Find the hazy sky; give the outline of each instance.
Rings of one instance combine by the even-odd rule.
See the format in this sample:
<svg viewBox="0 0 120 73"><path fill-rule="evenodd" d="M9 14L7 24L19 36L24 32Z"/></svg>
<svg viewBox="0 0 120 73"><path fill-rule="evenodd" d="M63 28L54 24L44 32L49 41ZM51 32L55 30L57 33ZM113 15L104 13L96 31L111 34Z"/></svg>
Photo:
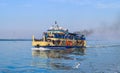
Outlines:
<svg viewBox="0 0 120 73"><path fill-rule="evenodd" d="M107 23L108 26L116 20L118 15L120 14L120 0L0 0L0 38L31 38L32 34L34 34L37 36L39 36L50 27L53 25L54 25L54 21L56 20L60 26L67 28L73 32L74 31L76 31L86 29L92 29L100 27L101 25Z"/></svg>

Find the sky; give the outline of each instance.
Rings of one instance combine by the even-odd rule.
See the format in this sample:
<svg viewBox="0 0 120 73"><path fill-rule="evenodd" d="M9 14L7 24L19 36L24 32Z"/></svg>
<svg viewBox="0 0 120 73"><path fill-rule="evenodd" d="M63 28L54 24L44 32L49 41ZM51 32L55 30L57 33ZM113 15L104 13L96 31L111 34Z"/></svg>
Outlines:
<svg viewBox="0 0 120 73"><path fill-rule="evenodd" d="M100 33L106 31L106 33L110 33L109 32L105 30L100 30L103 29L109 29L107 30L113 29L114 33L116 32L115 28L110 28L115 26L113 25L118 25L118 27L120 27L118 23L120 14L120 0L0 0L0 39L5 38L31 38L33 34L34 35L38 37L42 35L42 32L44 32L50 27L55 24L54 23L56 20L58 24L58 25L69 29L71 32L83 30L87 29L88 30L96 30ZM119 31L120 31L120 30L116 30ZM119 34L119 32L117 33ZM97 35L99 35L98 33ZM112 35L111 33L110 35Z"/></svg>

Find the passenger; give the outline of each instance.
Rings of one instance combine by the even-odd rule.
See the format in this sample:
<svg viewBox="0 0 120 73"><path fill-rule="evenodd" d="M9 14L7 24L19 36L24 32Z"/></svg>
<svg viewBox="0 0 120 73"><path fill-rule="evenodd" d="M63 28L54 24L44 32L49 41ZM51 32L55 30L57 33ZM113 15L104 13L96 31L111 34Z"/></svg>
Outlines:
<svg viewBox="0 0 120 73"><path fill-rule="evenodd" d="M60 41L59 46L62 46L63 42L62 44L62 41Z"/></svg>
<svg viewBox="0 0 120 73"><path fill-rule="evenodd" d="M80 40L86 40L84 35L81 35Z"/></svg>
<svg viewBox="0 0 120 73"><path fill-rule="evenodd" d="M85 41L86 39L84 35L83 34L80 38L81 42L80 43L83 47L85 43Z"/></svg>
<svg viewBox="0 0 120 73"><path fill-rule="evenodd" d="M53 41L52 41L54 45L55 43L54 39Z"/></svg>

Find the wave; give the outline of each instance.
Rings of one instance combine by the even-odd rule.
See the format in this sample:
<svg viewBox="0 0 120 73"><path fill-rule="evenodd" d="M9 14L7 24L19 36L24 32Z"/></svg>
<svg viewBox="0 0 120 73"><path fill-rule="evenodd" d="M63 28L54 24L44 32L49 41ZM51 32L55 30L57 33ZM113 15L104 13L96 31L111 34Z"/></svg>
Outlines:
<svg viewBox="0 0 120 73"><path fill-rule="evenodd" d="M110 45L89 45L85 47L87 48L101 48L114 47L120 47L120 44L114 44Z"/></svg>

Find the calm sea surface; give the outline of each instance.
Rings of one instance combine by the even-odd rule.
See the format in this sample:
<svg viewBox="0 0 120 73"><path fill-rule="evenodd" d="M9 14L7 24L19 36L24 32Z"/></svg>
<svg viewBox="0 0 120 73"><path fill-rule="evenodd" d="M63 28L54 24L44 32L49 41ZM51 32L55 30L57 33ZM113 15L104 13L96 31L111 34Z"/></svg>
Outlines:
<svg viewBox="0 0 120 73"><path fill-rule="evenodd" d="M32 46L31 45L31 41L0 41L0 73L120 73L120 42L118 41L88 41L88 45L87 48L79 48L81 49L72 48L65 50L56 50L38 51L33 51L31 50Z"/></svg>

